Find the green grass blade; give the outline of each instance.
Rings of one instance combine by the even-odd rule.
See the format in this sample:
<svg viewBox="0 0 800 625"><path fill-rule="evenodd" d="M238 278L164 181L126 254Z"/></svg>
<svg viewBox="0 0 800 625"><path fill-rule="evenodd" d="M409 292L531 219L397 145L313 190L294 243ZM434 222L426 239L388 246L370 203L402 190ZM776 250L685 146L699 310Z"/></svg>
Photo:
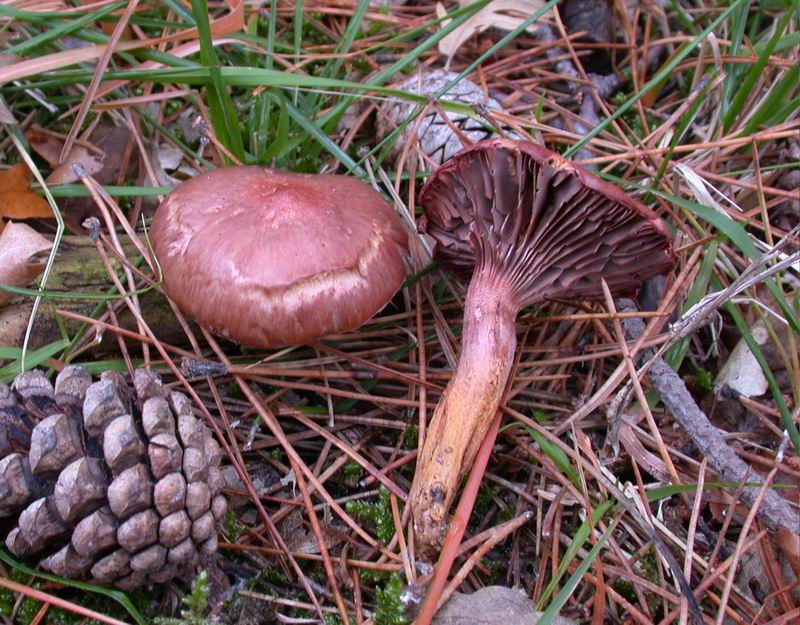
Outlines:
<svg viewBox="0 0 800 625"><path fill-rule="evenodd" d="M536 607L542 606L547 602L562 578L566 573L570 564L588 539L592 530L600 519L611 509L615 502L610 500L605 502L595 509L590 518L586 518L574 534L563 556L556 572L550 580L544 589Z"/></svg>
<svg viewBox="0 0 800 625"><path fill-rule="evenodd" d="M42 46L63 36L71 34L87 25L99 20L113 12L118 10L128 4L123 0L105 6L93 13L88 14L72 21L55 25L50 24L45 31L25 41L4 50L3 53L10 55L24 55L39 46Z"/></svg>
<svg viewBox="0 0 800 625"><path fill-rule="evenodd" d="M48 12L30 11L13 7L6 4L0 3L0 17L9 17L24 23L41 24L48 25L53 18L63 19L65 15L61 12ZM79 18L83 16L92 14L92 12L81 11L79 7L71 15Z"/></svg>
<svg viewBox="0 0 800 625"><path fill-rule="evenodd" d="M452 19L447 25L425 39L422 43L391 65L385 68L372 77L364 86L373 90L415 62L426 52L436 46L446 36L458 28L477 12L487 5L492 0L479 0L479 1L453 11L442 18L438 18L414 31L421 35L425 33L433 24L441 22L445 19ZM353 101L353 96L342 99L327 113L320 119L320 125L325 128L336 123ZM403 36L411 36L410 32Z"/></svg>
<svg viewBox="0 0 800 625"><path fill-rule="evenodd" d="M793 32L791 33L786 33L783 38L779 41L774 50L774 52L781 52L785 50L790 50L800 45L800 32ZM767 44L757 44L755 47L756 52L760 53L762 46Z"/></svg>
<svg viewBox="0 0 800 625"><path fill-rule="evenodd" d="M610 537L617 524L615 519L609 526L589 552L584 560L577 568L567 581L561 590L543 612L540 617L537 625L551 625L565 604L580 582L583 576L589 569Z"/></svg>
<svg viewBox="0 0 800 625"><path fill-rule="evenodd" d="M753 260L760 258L761 254L744 228L727 215L712 208L684 198L659 190L650 190L656 195L700 218L712 225L722 234L733 242L745 255ZM774 277L764 279L765 284L776 300L790 326L795 333L800 335L800 320L797 314L787 302L785 296L776 283ZM640 185L633 184L629 181L603 172L601 177L625 187L630 188L645 189Z"/></svg>
<svg viewBox="0 0 800 625"><path fill-rule="evenodd" d="M14 287L4 284L0 284L0 291L22 296L37 297L44 299L72 300L91 301L99 301L104 302L120 298L120 295L112 295L100 293L87 293L63 291L40 290L21 287ZM154 285L149 285L136 290L126 291L125 296L129 296L142 295L154 289Z"/></svg>
<svg viewBox="0 0 800 625"><path fill-rule="evenodd" d="M69 345L67 340L60 340L24 354L24 370L28 371L42 364ZM23 350L16 348L3 348L5 350L11 349L16 350L16 355L11 357L15 358L12 362L0 368L0 381L8 383L23 372ZM6 350L4 358L9 357L12 352Z"/></svg>
<svg viewBox="0 0 800 625"><path fill-rule="evenodd" d="M296 60L299 57L302 46L302 42L304 19L304 0L297 0L295 3L295 10L293 26L293 53Z"/></svg>
<svg viewBox="0 0 800 625"><path fill-rule="evenodd" d="M547 12L553 8L560 0L550 0L525 19L482 54L448 82L434 95L438 101L453 87L477 67L485 60L512 41ZM370 154L374 154L378 149L383 148L382 152L378 158L378 162L382 162L389 154L392 146L400 133L414 121L421 113L424 108L418 107L381 142L372 149ZM480 119L471 108L468 114L474 119ZM440 101L441 106L445 106L447 102Z"/></svg>
<svg viewBox="0 0 800 625"><path fill-rule="evenodd" d="M747 122L742 132L745 137L755 132L762 125L768 127L782 123L787 119L789 114L797 110L796 104L788 107L782 106L786 103L792 104L789 100L790 95L800 83L800 64L796 64L787 71L783 77L774 84L758 109Z"/></svg>
<svg viewBox="0 0 800 625"><path fill-rule="evenodd" d="M672 74L677 66L693 51L735 10L742 5L745 0L735 0L724 10L696 37L687 45L682 48L662 69L636 93L626 100L613 114L609 116L587 133L584 137L565 152L564 156L568 159L572 157L595 137L606 129L611 123L633 107L640 99Z"/></svg>
<svg viewBox="0 0 800 625"><path fill-rule="evenodd" d="M681 207L714 226L717 230L733 241L744 254L753 260L758 259L761 255L745 229L738 223L728 216L710 207L661 191L653 192L672 203ZM794 332L800 335L800 322L796 313L789 305L783 293L779 288L773 278L767 278L764 282L776 300Z"/></svg>
<svg viewBox="0 0 800 625"><path fill-rule="evenodd" d="M267 42L267 53L265 59L264 66L268 69L273 69L274 65L274 58L275 40L277 28L277 0L271 0L269 11Z"/></svg>
<svg viewBox="0 0 800 625"><path fill-rule="evenodd" d="M715 70L712 75L708 77L695 100L690 106L687 111L683 114L670 142L667 152L665 152L662 162L651 186L657 188L670 163L675 148L683 138L686 132L694 122L700 108L706 101L706 97L709 90L715 84L718 74Z"/></svg>
<svg viewBox="0 0 800 625"><path fill-rule="evenodd" d="M741 5L737 10L732 13L730 22L731 42L729 54L736 57L740 52L746 24L750 9L751 2L748 0L746 3ZM743 69L741 65L731 62L724 66L726 77L722 92L721 108L723 115L730 107L731 98L735 88L740 79Z"/></svg>
<svg viewBox="0 0 800 625"><path fill-rule="evenodd" d="M366 12L370 6L370 0L359 0L354 12L349 21L345 32L336 48L336 53L342 55L347 54L350 50L355 39L361 29ZM337 75L345 59L341 57L330 59L322 71L322 76L331 77Z"/></svg>
<svg viewBox="0 0 800 625"><path fill-rule="evenodd" d="M545 454L553 461L556 466L576 487L580 487L580 480L579 476L570 462L568 457L561 449L550 442L541 434L535 430L527 426L523 426Z"/></svg>
<svg viewBox="0 0 800 625"><path fill-rule="evenodd" d="M685 302L680 311L685 312L701 300L706 293L709 285L716 260L719 247L718 241L711 241L704 253L704 258L696 278L689 291ZM665 359L672 369L678 371L684 358L689 346L689 337L684 337L674 346L668 352Z"/></svg>
<svg viewBox="0 0 800 625"><path fill-rule="evenodd" d="M231 153L241 161L245 160L244 151L237 113L222 77L216 52L213 45L206 0L192 0L192 7L199 34L201 63L207 68L210 80L206 86L208 94L208 101L211 120L216 136ZM223 155L225 161L230 160Z"/></svg>
<svg viewBox="0 0 800 625"><path fill-rule="evenodd" d="M647 489L645 493L646 497L649 502L654 502L669 498L682 493L695 493L698 488L698 483L685 483L681 484L671 484ZM703 492L707 491L721 489L735 489L743 485L747 487L756 488L763 486L763 482L747 482L743 484L736 482L705 482L703 486ZM774 482L770 484L770 488L783 489L789 489L796 487L789 483L776 483Z"/></svg>
<svg viewBox="0 0 800 625"><path fill-rule="evenodd" d="M87 583L60 577L31 568L15 559L2 548L0 548L0 559L10 567L27 575L36 577L63 585L71 587L84 592L102 595L116 602L128 612L138 625L149 625L150 621L144 617L125 594L121 591L102 587Z"/></svg>
<svg viewBox="0 0 800 625"><path fill-rule="evenodd" d="M772 371L758 343L754 338L747 322L732 302L725 302L724 308L731 316L751 352L761 367L781 417L784 428L788 433L793 446L796 452L800 454L800 434ZM715 287L721 290L722 286L715 280Z"/></svg>
<svg viewBox="0 0 800 625"><path fill-rule="evenodd" d="M279 113L275 131L275 135L270 145L262 154L258 155L257 161L262 164L267 165L272 161L278 158L278 156L286 150L289 136L290 124L290 115L287 106L283 106L283 100L277 97L279 105ZM271 94L266 94L270 97L275 97Z"/></svg>
<svg viewBox="0 0 800 625"><path fill-rule="evenodd" d="M788 24L793 12L789 10L784 14L768 44L759 55L756 61L741 81L737 81L738 89L730 106L725 113L723 119L723 129L728 132L740 114L746 102L752 95L755 85L761 78L769 58L778 42L781 38Z"/></svg>
<svg viewBox="0 0 800 625"><path fill-rule="evenodd" d="M165 195L171 191L173 187L144 187L129 185L103 185L103 189L112 197L129 197ZM89 197L90 193L83 184L65 184L62 185L50 187L51 194L55 197Z"/></svg>
<svg viewBox="0 0 800 625"><path fill-rule="evenodd" d="M675 12L675 16L684 29L688 31L690 34L695 36L699 34L699 31L695 25L693 16L685 11L687 10L682 5L682 3L676 0L670 0L670 9Z"/></svg>
<svg viewBox="0 0 800 625"><path fill-rule="evenodd" d="M175 0L162 0L164 5L169 8L178 16L191 26L196 26L195 16L188 10L181 1Z"/></svg>
<svg viewBox="0 0 800 625"><path fill-rule="evenodd" d="M296 74L262 68L235 66L218 68L225 83L230 86L245 87L300 88L326 90L345 90L357 93L372 92L380 95L422 103L427 101L426 96L371 84L331 78L325 78L301 74ZM212 79L209 68L202 67L176 68L153 70L132 70L110 71L106 73L106 78L164 83L178 83L202 85L208 85ZM474 114L472 107L458 102L441 102L445 110L467 115ZM71 74L71 82L81 81L91 79L91 73L82 71ZM354 94L344 93L343 98L354 98ZM323 115L320 119L320 126L325 118Z"/></svg>
<svg viewBox="0 0 800 625"><path fill-rule="evenodd" d="M352 171L355 171L362 176L366 176L366 172L325 133L319 128L315 122L307 118L286 98L282 95L279 95L282 104L297 124L301 127L338 160Z"/></svg>

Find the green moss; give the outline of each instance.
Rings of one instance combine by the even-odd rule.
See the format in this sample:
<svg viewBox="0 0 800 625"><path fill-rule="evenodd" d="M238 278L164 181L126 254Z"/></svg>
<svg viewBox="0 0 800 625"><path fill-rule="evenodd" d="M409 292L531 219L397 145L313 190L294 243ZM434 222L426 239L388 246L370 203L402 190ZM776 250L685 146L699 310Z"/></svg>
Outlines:
<svg viewBox="0 0 800 625"><path fill-rule="evenodd" d="M381 587L376 588L375 594L376 600L376 608L374 616L374 621L375 625L404 625L409 622L405 612L405 605L399 600L404 588L403 578L397 573L392 573L389 577L388 582Z"/></svg>
<svg viewBox="0 0 800 625"><path fill-rule="evenodd" d="M645 137L645 130L640 116L638 111L635 107L622 114L622 118L636 136L641 139ZM630 96L622 92L619 92L612 97L612 102L618 107L625 103ZM648 127L653 128L659 126L659 121L650 113L646 109L645 116Z"/></svg>
<svg viewBox="0 0 800 625"><path fill-rule="evenodd" d="M406 448L413 449L418 447L419 436L419 432L417 427L413 424L409 424L405 426L402 432L402 439L404 444Z"/></svg>
<svg viewBox="0 0 800 625"><path fill-rule="evenodd" d="M239 400L246 400L245 396L238 384L234 383L227 384L227 396L232 399Z"/></svg>
<svg viewBox="0 0 800 625"><path fill-rule="evenodd" d="M638 561L638 565L636 568L647 580L655 584L659 584L660 580L658 566L657 562L658 556L656 548L653 545Z"/></svg>
<svg viewBox="0 0 800 625"><path fill-rule="evenodd" d="M167 115L171 115L175 113L180 109L182 105L180 100L174 99L176 100L168 100L166 104L166 111Z"/></svg>
<svg viewBox="0 0 800 625"><path fill-rule="evenodd" d="M363 569L359 571L359 576L363 582L375 585L379 585L387 583L392 574L388 571L376 569Z"/></svg>
<svg viewBox="0 0 800 625"><path fill-rule="evenodd" d="M10 590L4 588L0 588L0 616L7 617L15 616L13 623L23 625L27 625L31 622L38 612L41 606L39 602L26 596L22 601L20 605L16 607L18 595ZM14 570L11 575L11 580L21 584L35 588L39 588L39 584L35 583L31 584L31 580L25 575Z"/></svg>
<svg viewBox="0 0 800 625"><path fill-rule="evenodd" d="M8 589L0 588L0 616L7 618L16 625L27 625L31 623L43 605L38 601L29 597L23 599L18 608L14 611L17 600L17 595ZM43 622L47 625L77 625L81 623L88 625L96 625L97 621L85 621L83 617L69 611L58 608L50 607ZM11 578L19 583L29 584L30 580L23 575L16 573L12 573ZM38 588L39 583L34 583L31 587ZM13 614L14 620L10 620Z"/></svg>
<svg viewBox="0 0 800 625"><path fill-rule="evenodd" d="M713 390L713 374L709 371L702 368L698 368L695 373L695 378L693 386L701 393L705 395L709 393Z"/></svg>
<svg viewBox="0 0 800 625"><path fill-rule="evenodd" d="M488 578L490 582L498 580L505 575L508 569L508 561L503 559L496 559L482 558L480 562L483 567L488 571Z"/></svg>
<svg viewBox="0 0 800 625"><path fill-rule="evenodd" d="M193 582L190 594L183 598L183 603L186 608L182 610L180 618L162 617L157 617L154 622L158 625L211 625L216 622L205 618L203 615L207 608L210 591L208 576L207 571L203 570L198 573Z"/></svg>
<svg viewBox="0 0 800 625"><path fill-rule="evenodd" d="M12 613L14 602L14 594L6 588L0 588L0 616L10 616Z"/></svg>
<svg viewBox="0 0 800 625"><path fill-rule="evenodd" d="M378 502L360 501L351 501L346 504L346 508L347 512L363 521L367 521L375 528L378 538L385 544L389 542L395 533L388 488L381 486L379 490L379 497Z"/></svg>
<svg viewBox="0 0 800 625"><path fill-rule="evenodd" d="M617 592L629 602L634 605L637 601L637 597L634 591L633 583L627 580L618 580L613 586L614 590Z"/></svg>
<svg viewBox="0 0 800 625"><path fill-rule="evenodd" d="M484 486L480 488L475 500L474 509L472 518L479 520L483 518L489 511L494 499L498 495L499 491L498 486Z"/></svg>
<svg viewBox="0 0 800 625"><path fill-rule="evenodd" d="M544 424L547 420L547 415L543 410L539 409L533 409L531 412L531 417L539 424Z"/></svg>
<svg viewBox="0 0 800 625"><path fill-rule="evenodd" d="M280 568L276 567L271 569L265 569L256 577L248 583L248 588L265 588L270 589L271 586L286 586L290 581Z"/></svg>
<svg viewBox="0 0 800 625"><path fill-rule="evenodd" d="M29 597L25 597L17 610L16 615L15 622L21 625L29 625L36 616L41 608L41 604L37 601ZM34 589L40 585L38 584L34 584Z"/></svg>
<svg viewBox="0 0 800 625"><path fill-rule="evenodd" d="M225 518L225 530L229 540L234 541L244 532L244 525L239 522L233 510L228 508Z"/></svg>
<svg viewBox="0 0 800 625"><path fill-rule="evenodd" d="M344 466L343 470L345 479L349 483L356 483L361 476L362 472L362 468L358 463L351 459L349 459Z"/></svg>
<svg viewBox="0 0 800 625"><path fill-rule="evenodd" d="M45 621L46 625L99 625L99 622L94 620L86 620L81 616L77 614L57 608L52 608L47 612L47 617Z"/></svg>

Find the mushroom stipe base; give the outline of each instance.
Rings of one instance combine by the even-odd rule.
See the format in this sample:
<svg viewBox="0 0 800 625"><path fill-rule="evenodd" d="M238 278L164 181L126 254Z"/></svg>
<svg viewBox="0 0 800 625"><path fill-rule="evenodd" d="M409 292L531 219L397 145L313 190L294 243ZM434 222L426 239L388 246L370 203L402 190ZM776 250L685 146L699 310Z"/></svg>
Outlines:
<svg viewBox="0 0 800 625"><path fill-rule="evenodd" d="M414 532L423 546L442 544L447 526L447 517L460 479L468 472L501 402L513 363L516 345L515 322L519 308L510 289L495 286L486 272L477 272L473 278L466 297L461 354L456 371L434 412L421 453L411 498L414 503Z"/></svg>

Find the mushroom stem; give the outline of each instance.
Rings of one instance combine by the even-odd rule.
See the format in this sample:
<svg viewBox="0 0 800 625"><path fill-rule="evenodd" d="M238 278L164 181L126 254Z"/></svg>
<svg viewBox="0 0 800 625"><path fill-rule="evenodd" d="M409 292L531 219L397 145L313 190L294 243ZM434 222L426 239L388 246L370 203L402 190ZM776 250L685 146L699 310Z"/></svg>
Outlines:
<svg viewBox="0 0 800 625"><path fill-rule="evenodd" d="M516 344L515 320L520 307L510 288L501 284L489 269L476 269L469 287L465 301L461 351L457 368L435 409L418 463L410 497L417 543L423 553L437 551L446 533L448 522L448 512L461 479L469 469L500 405L513 363Z"/></svg>

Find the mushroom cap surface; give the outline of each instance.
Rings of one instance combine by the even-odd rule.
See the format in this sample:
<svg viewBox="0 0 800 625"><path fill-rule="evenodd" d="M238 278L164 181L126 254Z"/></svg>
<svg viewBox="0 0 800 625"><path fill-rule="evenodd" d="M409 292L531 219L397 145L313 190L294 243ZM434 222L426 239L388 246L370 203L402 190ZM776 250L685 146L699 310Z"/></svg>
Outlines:
<svg viewBox="0 0 800 625"><path fill-rule="evenodd" d="M200 175L181 184L167 196L157 210L149 234L163 273L163 288L182 310L212 332L249 347L268 348L307 343L327 334L349 330L363 324L389 301L405 278L404 256L407 252L407 236L399 217L375 189L348 176L299 174L242 166L221 168Z"/></svg>
<svg viewBox="0 0 800 625"><path fill-rule="evenodd" d="M672 269L675 262L667 227L653 212L617 188L546 148L530 142L504 139L490 139L476 144L460 152L428 178L420 194L424 215L419 226L436 240L434 255L439 264L468 277L478 269L490 272L499 281L511 286L520 306L527 306L547 298L597 297L602 295L601 277L614 292L636 290L645 279Z"/></svg>

